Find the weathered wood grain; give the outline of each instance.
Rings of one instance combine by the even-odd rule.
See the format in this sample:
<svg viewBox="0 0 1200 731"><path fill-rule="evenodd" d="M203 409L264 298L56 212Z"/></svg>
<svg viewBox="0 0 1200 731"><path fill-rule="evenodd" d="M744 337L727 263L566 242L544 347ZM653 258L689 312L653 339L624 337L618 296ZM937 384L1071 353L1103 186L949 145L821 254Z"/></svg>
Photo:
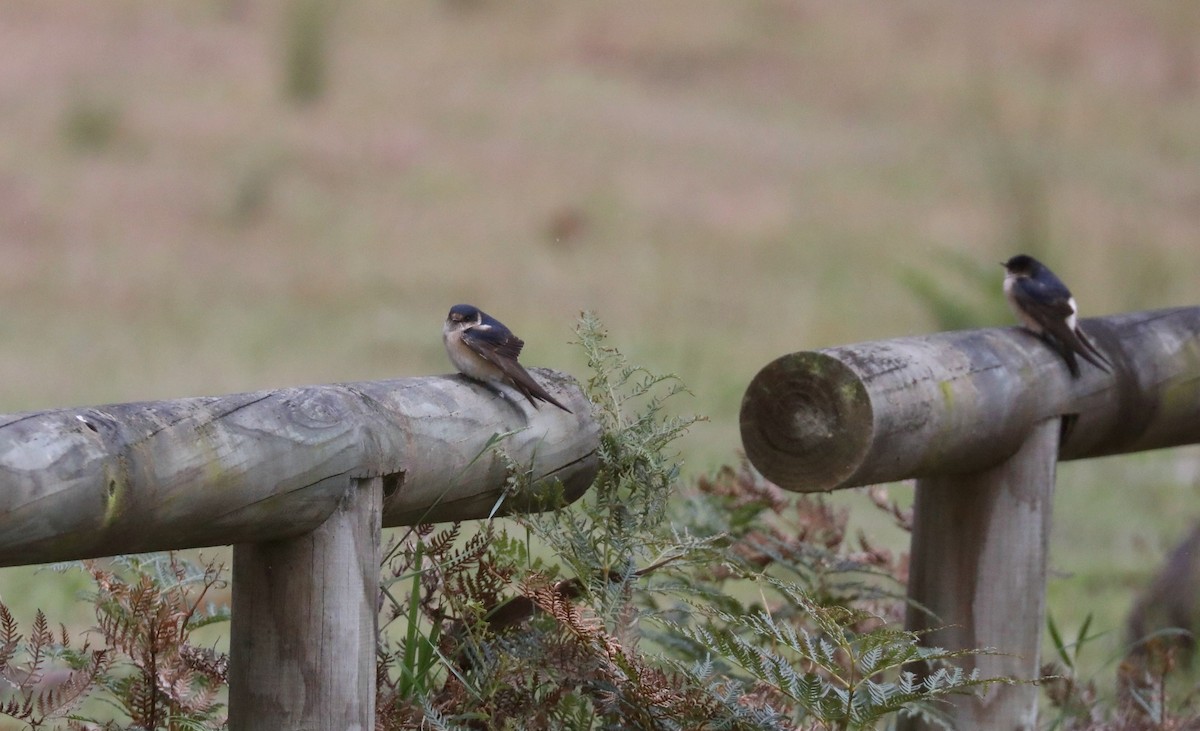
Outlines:
<svg viewBox="0 0 1200 731"><path fill-rule="evenodd" d="M1041 635L1045 612L1045 582L1060 425L1053 417L1036 426L1017 452L999 465L978 473L924 478L917 482L908 596L907 629L924 633L922 644L950 649L992 649L999 653L965 657L956 663L968 671L978 669L982 677L1005 677L1031 681L1039 678ZM992 685L979 697L964 695L952 698L949 713L958 729L1036 729L1038 685ZM898 726L905 731L923 731L941 727L909 718Z"/></svg>
<svg viewBox="0 0 1200 731"><path fill-rule="evenodd" d="M260 729L340 729L366 731L374 728L376 684L377 600L379 595L380 527L383 481L379 477L349 481L333 514L316 530L296 538L234 545L232 623L229 686L229 726L232 731L254 731Z"/></svg>
<svg viewBox="0 0 1200 731"><path fill-rule="evenodd" d="M1139 451L1200 442L1200 306L1120 315L1085 320L1082 326L1115 366L1112 375L1084 365L1081 379L1072 379L1058 355L1042 341L1018 328L972 330L852 345L783 356L762 369L748 387L741 407L741 435L747 456L761 473L784 488L801 491L826 490L919 477L979 471L1000 463L1019 448L1036 424L1055 416L1078 415L1061 445L1060 458L1073 459Z"/></svg>
<svg viewBox="0 0 1200 731"><path fill-rule="evenodd" d="M539 409L456 375L283 389L244 394L57 410L0 417L0 565L17 565L146 551L275 540L312 531L333 513L353 478L382 477L384 526L468 518L535 508L539 490L558 478L568 501L581 495L595 477L599 431L585 396L569 375L533 368L534 375L575 414L552 408ZM505 435L496 446L530 471L540 489L504 496L509 464L487 446L496 434Z"/></svg>

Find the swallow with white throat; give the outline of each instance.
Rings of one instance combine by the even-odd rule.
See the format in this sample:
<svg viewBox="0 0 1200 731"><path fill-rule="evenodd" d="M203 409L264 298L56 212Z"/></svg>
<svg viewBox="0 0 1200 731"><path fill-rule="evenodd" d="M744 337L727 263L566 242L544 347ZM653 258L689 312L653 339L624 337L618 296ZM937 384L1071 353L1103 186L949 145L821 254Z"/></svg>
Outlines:
<svg viewBox="0 0 1200 731"><path fill-rule="evenodd" d="M536 399L552 404L568 413L573 413L548 393L526 370L517 360L525 343L500 322L472 305L461 304L451 307L443 328L443 341L450 360L461 373L475 380L491 384L503 384L515 389L529 400L534 407L538 406Z"/></svg>
<svg viewBox="0 0 1200 731"><path fill-rule="evenodd" d="M1031 332L1040 336L1060 352L1074 378L1080 375L1076 354L1103 371L1111 373L1111 363L1084 334L1077 321L1077 304L1069 289L1051 270L1033 257L1024 254L1014 256L1002 264L1006 270L1003 288L1007 300L1022 325Z"/></svg>

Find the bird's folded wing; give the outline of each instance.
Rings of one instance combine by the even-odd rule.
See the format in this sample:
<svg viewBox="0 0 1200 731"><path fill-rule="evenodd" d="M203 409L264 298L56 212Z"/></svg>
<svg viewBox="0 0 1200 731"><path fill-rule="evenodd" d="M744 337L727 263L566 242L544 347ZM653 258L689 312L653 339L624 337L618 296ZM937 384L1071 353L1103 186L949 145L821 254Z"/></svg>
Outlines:
<svg viewBox="0 0 1200 731"><path fill-rule="evenodd" d="M1015 283L1012 292L1017 303L1033 317L1040 322L1061 321L1076 313L1071 301L1070 292L1064 288L1049 287L1030 278L1021 278Z"/></svg>
<svg viewBox="0 0 1200 731"><path fill-rule="evenodd" d="M476 326L463 331L462 340L469 348L481 357L497 365L501 365L501 361L507 360L516 361L525 343L509 331L483 326Z"/></svg>

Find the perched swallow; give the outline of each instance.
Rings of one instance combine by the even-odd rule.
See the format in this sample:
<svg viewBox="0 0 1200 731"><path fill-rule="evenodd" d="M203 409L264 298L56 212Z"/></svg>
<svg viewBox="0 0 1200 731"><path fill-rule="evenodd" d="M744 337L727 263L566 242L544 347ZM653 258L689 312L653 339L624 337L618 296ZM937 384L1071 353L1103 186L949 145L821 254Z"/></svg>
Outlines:
<svg viewBox="0 0 1200 731"><path fill-rule="evenodd" d="M1003 286L1006 299L1023 326L1052 344L1061 353L1073 377L1078 377L1080 373L1076 353L1104 372L1111 372L1111 364L1105 356L1097 350L1078 325L1076 302L1066 285L1049 269L1037 260L1027 255L1017 255L1002 263L1007 272Z"/></svg>
<svg viewBox="0 0 1200 731"><path fill-rule="evenodd" d="M569 413L573 413L538 384L518 361L524 342L501 323L472 305L460 304L451 308L443 328L443 339L448 356L458 370L470 378L487 383L504 384L514 388L537 407L536 398L549 403Z"/></svg>

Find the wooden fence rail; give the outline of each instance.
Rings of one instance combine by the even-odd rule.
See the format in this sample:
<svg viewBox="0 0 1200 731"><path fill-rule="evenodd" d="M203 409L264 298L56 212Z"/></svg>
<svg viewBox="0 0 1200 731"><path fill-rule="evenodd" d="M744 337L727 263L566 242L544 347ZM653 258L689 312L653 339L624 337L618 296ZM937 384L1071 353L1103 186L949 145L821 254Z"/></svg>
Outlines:
<svg viewBox="0 0 1200 731"><path fill-rule="evenodd" d="M234 544L229 727L235 731L258 729L372 729L374 724L376 617L381 527L473 518L537 508L544 489L560 489L571 501L589 488L598 467L599 428L578 385L565 374L533 368L534 376L575 413L510 400L456 375L285 389L246 394L59 410L0 416L0 567L158 550ZM511 467L493 445L534 478L525 494L504 494Z"/></svg>
<svg viewBox="0 0 1200 731"><path fill-rule="evenodd" d="M818 491L917 478L907 626L916 630L934 630L924 638L931 644L952 649L990 647L1007 654L979 656L972 660L984 675L1037 679L1045 587L1046 554L1056 462L1200 443L1200 306L1120 315L1086 320L1082 325L1115 366L1111 375L1084 364L1081 379L1072 379L1056 352L1019 328L962 331L787 354L764 367L749 385L741 407L741 438L750 461L769 479L791 490ZM1032 729L1036 721L1037 687L1026 684L993 687L980 699L962 698L952 712L960 729Z"/></svg>

